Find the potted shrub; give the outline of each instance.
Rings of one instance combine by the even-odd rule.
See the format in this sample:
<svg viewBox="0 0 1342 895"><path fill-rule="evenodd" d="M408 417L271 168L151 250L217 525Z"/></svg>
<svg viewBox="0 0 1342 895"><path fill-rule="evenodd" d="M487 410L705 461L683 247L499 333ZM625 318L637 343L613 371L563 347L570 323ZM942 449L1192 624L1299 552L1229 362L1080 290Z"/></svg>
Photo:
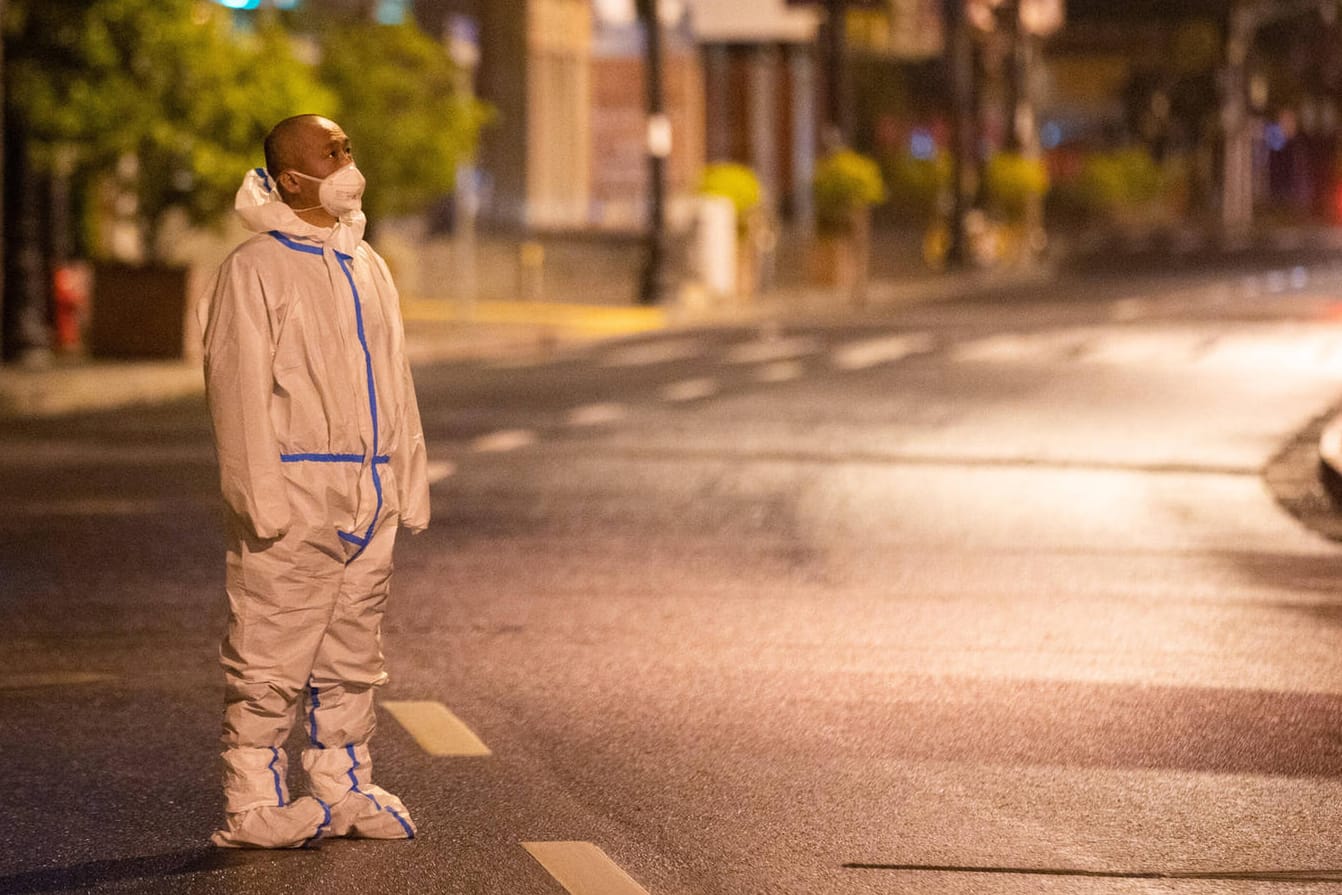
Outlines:
<svg viewBox="0 0 1342 895"><path fill-rule="evenodd" d="M732 162L717 162L706 166L700 182L699 192L703 195L723 197L731 201L736 217L737 294L745 296L754 294L758 288L759 248L766 228L762 213L762 187L754 171L746 165Z"/></svg>
<svg viewBox="0 0 1342 895"><path fill-rule="evenodd" d="M870 209L886 199L886 188L878 165L874 159L850 149L840 149L824 157L817 166L812 186L816 218L817 238L813 246L811 269L813 279L848 291L856 303L864 301L870 241Z"/></svg>
<svg viewBox="0 0 1342 895"><path fill-rule="evenodd" d="M1005 255L1017 261L1026 261L1042 248L1043 233L1042 204L1050 185L1049 175L1042 160L1029 158L1015 152L998 152L988 160L984 174L984 189L989 210L993 216L1003 227Z"/></svg>

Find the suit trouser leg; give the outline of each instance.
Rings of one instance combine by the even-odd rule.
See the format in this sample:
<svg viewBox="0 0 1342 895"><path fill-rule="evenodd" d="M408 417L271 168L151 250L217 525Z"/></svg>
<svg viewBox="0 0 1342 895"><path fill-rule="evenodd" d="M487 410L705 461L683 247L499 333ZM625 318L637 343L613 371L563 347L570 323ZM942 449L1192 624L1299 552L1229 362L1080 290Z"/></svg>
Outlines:
<svg viewBox="0 0 1342 895"><path fill-rule="evenodd" d="M388 679L381 646L381 625L389 592L397 519L390 514L381 521L364 550L346 566L337 601L318 648L308 683L305 722L310 747L303 752L303 763L313 795L333 806L332 836L349 835L371 838L413 838L415 827L400 799L372 783L372 762L368 744L375 730L374 691Z"/></svg>
<svg viewBox="0 0 1342 895"><path fill-rule="evenodd" d="M296 527L279 541L263 542L248 539L235 528L228 555L226 579L230 611L229 628L220 652L225 678L225 704L223 737L224 787L228 828L215 835L217 844L274 847L300 845L322 834L329 822L329 809L316 799L289 800L284 745L294 723L297 706L337 600L343 578L343 558L333 537Z"/></svg>

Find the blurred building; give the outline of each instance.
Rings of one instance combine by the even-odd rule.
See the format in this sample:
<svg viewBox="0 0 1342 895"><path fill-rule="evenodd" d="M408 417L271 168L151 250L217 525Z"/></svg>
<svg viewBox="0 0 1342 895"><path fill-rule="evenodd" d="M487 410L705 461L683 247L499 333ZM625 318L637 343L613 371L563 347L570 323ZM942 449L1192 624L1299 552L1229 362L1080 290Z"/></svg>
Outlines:
<svg viewBox="0 0 1342 895"><path fill-rule="evenodd" d="M636 231L645 225L648 170L642 36L630 0L422 0L414 8L421 24L450 42L470 34L478 49L474 90L497 110L497 119L484 135L479 160L486 195L481 210L485 222L537 231ZM691 191L704 161L703 78L683 7L666 25L665 104L674 135L668 171L670 194L683 196Z"/></svg>
<svg viewBox="0 0 1342 895"><path fill-rule="evenodd" d="M783 0L738 0L729 4L717 0L691 0L691 26L701 52L705 83L707 157L709 161L735 161L751 166L760 179L768 203L779 209L806 215L809 204L809 184L817 152L817 102L819 95L815 46L820 17L816 9L790 6Z"/></svg>

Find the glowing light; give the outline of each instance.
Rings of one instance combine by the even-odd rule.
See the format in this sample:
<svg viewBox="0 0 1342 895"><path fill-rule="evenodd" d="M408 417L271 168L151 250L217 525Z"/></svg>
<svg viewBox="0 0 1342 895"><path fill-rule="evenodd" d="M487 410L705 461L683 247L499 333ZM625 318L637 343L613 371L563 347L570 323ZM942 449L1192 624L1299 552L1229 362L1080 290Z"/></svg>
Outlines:
<svg viewBox="0 0 1342 895"><path fill-rule="evenodd" d="M1278 152L1285 148L1287 141L1286 133L1280 125L1274 123L1268 125L1265 129L1265 140L1269 149L1274 152Z"/></svg>
<svg viewBox="0 0 1342 895"><path fill-rule="evenodd" d="M931 133L924 129L915 129L911 135L910 140L910 152L913 157L920 160L930 160L936 157L937 149L935 140Z"/></svg>
<svg viewBox="0 0 1342 895"><path fill-rule="evenodd" d="M376 13L377 21L382 24L400 24L405 21L407 0L380 0Z"/></svg>

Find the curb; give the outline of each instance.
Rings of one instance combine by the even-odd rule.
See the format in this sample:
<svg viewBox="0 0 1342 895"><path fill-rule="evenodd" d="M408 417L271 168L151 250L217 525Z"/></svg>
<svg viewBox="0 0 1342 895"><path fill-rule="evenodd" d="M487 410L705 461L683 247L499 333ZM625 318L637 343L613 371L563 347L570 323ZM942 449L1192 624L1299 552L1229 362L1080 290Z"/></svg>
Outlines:
<svg viewBox="0 0 1342 895"><path fill-rule="evenodd" d="M1318 471L1321 482L1335 509L1342 510L1342 413L1331 417L1319 434L1317 443L1318 461Z"/></svg>
<svg viewBox="0 0 1342 895"><path fill-rule="evenodd" d="M412 364L488 359L514 359L520 356L551 353L565 347L659 332L723 326L775 325L790 321L844 320L925 302L941 301L991 290L1045 284L1056 275L1052 267L1017 270L970 271L909 279L873 279L864 302L858 306L839 290L821 287L780 288L756 298L681 299L656 307L525 301L481 301L467 304L450 300L417 298L402 300L402 312L406 327L406 352ZM0 366L0 421L52 419L76 413L106 411L198 397L204 388L198 359L122 362L69 358L42 370Z"/></svg>

